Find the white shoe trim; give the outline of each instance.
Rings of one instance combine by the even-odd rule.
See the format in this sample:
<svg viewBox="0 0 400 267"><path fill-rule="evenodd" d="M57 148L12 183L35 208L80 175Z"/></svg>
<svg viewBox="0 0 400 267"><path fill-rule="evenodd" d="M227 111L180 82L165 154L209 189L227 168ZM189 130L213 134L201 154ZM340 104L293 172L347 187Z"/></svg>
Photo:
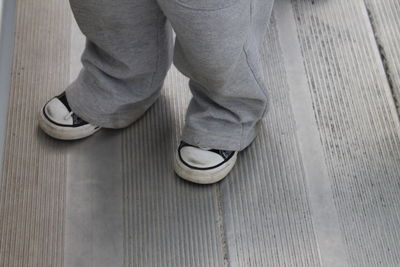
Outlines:
<svg viewBox="0 0 400 267"><path fill-rule="evenodd" d="M233 156L227 161L222 165L215 168L204 170L193 169L188 166L181 160L179 156L178 150L175 154L175 160L174 167L175 171L179 177L185 180L196 183L201 184L210 184L215 183L225 178L235 165L237 158L237 151L235 151Z"/></svg>
<svg viewBox="0 0 400 267"><path fill-rule="evenodd" d="M55 124L48 120L44 114L42 109L39 113L38 119L40 128L47 134L52 137L57 139L64 140L75 140L84 138L89 136L95 133L101 129L101 128L90 124L86 124L82 126L76 127L63 127Z"/></svg>

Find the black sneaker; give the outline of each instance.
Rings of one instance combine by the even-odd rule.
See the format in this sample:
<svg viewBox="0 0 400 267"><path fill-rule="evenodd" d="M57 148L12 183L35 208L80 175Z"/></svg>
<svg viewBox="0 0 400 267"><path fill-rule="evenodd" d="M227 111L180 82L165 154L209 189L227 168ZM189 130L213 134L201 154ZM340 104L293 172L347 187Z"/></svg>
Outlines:
<svg viewBox="0 0 400 267"><path fill-rule="evenodd" d="M195 183L204 184L209 184L217 182L225 178L232 169L237 160L237 151L229 151L206 148L202 148L188 144L182 141L177 151L175 159L175 171L177 175L184 179Z"/></svg>
<svg viewBox="0 0 400 267"><path fill-rule="evenodd" d="M64 140L74 140L84 138L89 136L100 130L100 127L92 125L78 117L77 115L72 112L66 97L65 92L53 98L46 103L42 109L39 114L39 125L42 130L47 134L57 139Z"/></svg>

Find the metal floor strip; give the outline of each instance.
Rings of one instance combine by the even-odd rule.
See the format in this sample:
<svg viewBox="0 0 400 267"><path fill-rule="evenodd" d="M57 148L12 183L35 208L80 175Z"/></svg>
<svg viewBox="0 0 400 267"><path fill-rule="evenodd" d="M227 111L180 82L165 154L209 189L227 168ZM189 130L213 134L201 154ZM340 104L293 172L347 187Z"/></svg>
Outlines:
<svg viewBox="0 0 400 267"><path fill-rule="evenodd" d="M187 80L173 68L169 74L165 83L163 95L145 116L124 132L122 144L123 160L125 237L126 266L224 266L224 254L218 222L219 218L215 186L200 186L183 181L176 176L173 171L173 159L175 150L177 146L185 108L190 95L187 86Z"/></svg>
<svg viewBox="0 0 400 267"><path fill-rule="evenodd" d="M400 117L400 53L399 49L400 45L400 20L399 16L400 10L400 3L396 0L383 0L379 1L369 0L364 0L373 29L379 50L385 69L397 108L397 111Z"/></svg>
<svg viewBox="0 0 400 267"><path fill-rule="evenodd" d="M340 228L336 210L333 200L332 186L324 157L324 153L320 139L312 103L312 96L309 91L308 83L296 30L295 18L290 1L286 0L277 2L276 6L277 22L279 30L279 38L282 46L283 54L289 87L291 104L296 124L296 130L299 142L305 174L308 191L308 196L312 211L312 218L319 249L322 266L348 266L343 239Z"/></svg>
<svg viewBox="0 0 400 267"><path fill-rule="evenodd" d="M0 151L0 173L1 173L3 162L5 140L8 108L9 94L11 83L10 79L11 75L12 60L14 41L14 37L16 18L16 5L15 1L0 0L0 82Z"/></svg>
<svg viewBox="0 0 400 267"><path fill-rule="evenodd" d="M120 145L121 139L121 133L103 130L89 139L69 145L68 152L66 197L67 202L66 206L64 267L87 266L94 266L103 267L124 265L124 241L125 235L123 221L123 195Z"/></svg>
<svg viewBox="0 0 400 267"><path fill-rule="evenodd" d="M65 187L66 167L65 144L53 140L45 136L37 127L37 112L49 97L56 93L68 83L69 38L69 27L70 19L67 2L62 1L34 0L16 1L16 27L7 125L4 164L0 181L0 265L5 267L14 266L61 266L63 260Z"/></svg>
<svg viewBox="0 0 400 267"><path fill-rule="evenodd" d="M365 6L363 0L349 1L344 0L330 1L315 1L297 0L292 2L295 14L297 30L316 117L332 187L336 209L339 217L340 227L344 237L349 264L353 266L400 266L400 253L398 249L400 237L400 204L398 183L400 175L400 137L399 124L395 107Z"/></svg>

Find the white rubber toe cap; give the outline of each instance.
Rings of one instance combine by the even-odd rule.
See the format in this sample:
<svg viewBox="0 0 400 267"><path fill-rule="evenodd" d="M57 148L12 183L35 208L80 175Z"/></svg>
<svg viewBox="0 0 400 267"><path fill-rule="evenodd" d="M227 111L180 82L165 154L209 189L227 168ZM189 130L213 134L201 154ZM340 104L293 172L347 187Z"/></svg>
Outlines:
<svg viewBox="0 0 400 267"><path fill-rule="evenodd" d="M214 152L209 151L205 150L195 147L190 146L186 146L181 148L180 153L182 160L188 164L189 165L198 168L210 168L216 166L224 161L224 158L220 155Z"/></svg>
<svg viewBox="0 0 400 267"><path fill-rule="evenodd" d="M47 134L52 137L57 139L64 140L72 140L81 139L89 136L100 130L100 127L92 125L80 119L78 123L74 122L77 118L69 109L58 97L63 97L63 94L50 100L43 108L39 113L38 119L40 128Z"/></svg>
<svg viewBox="0 0 400 267"><path fill-rule="evenodd" d="M73 118L70 116L68 116L70 112L67 108L59 99L55 98L51 100L45 105L44 110L48 118L55 122L59 124L66 125L73 125Z"/></svg>
<svg viewBox="0 0 400 267"><path fill-rule="evenodd" d="M215 183L225 178L235 165L238 151L233 152L228 158L224 159L222 156L215 152L191 146L182 147L176 152L174 168L177 175L181 178L188 181L200 184L210 184Z"/></svg>

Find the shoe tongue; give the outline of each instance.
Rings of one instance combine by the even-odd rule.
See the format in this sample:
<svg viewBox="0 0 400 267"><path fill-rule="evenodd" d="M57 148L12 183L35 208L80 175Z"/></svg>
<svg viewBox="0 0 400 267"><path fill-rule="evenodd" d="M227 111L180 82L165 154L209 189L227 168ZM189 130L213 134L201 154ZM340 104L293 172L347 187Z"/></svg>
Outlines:
<svg viewBox="0 0 400 267"><path fill-rule="evenodd" d="M57 97L62 104L67 108L68 112L71 112L72 111L69 104L65 93L63 93L63 94Z"/></svg>

